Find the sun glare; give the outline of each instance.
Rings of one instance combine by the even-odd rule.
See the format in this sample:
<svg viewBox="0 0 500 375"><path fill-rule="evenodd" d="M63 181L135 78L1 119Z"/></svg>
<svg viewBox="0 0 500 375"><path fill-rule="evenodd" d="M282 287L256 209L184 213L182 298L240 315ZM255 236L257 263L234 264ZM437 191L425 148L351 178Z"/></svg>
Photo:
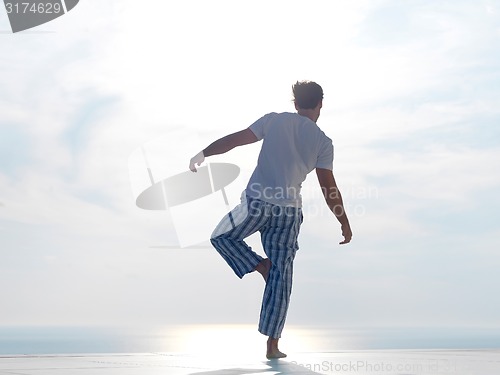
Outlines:
<svg viewBox="0 0 500 375"><path fill-rule="evenodd" d="M207 354L226 353L234 356L239 353L250 354L259 354L265 346L265 337L259 334L253 327L244 325L196 325L186 327L179 331L179 342L181 351L185 352L201 354Z"/></svg>
<svg viewBox="0 0 500 375"><path fill-rule="evenodd" d="M175 351L185 353L211 355L224 353L233 356L243 356L247 358L251 356L261 357L265 349L267 337L259 333L254 325L233 325L198 325L180 326L173 328L169 328L164 337L175 337ZM313 330L297 327L286 327L281 340L280 348L287 353L300 353L326 350L324 339Z"/></svg>

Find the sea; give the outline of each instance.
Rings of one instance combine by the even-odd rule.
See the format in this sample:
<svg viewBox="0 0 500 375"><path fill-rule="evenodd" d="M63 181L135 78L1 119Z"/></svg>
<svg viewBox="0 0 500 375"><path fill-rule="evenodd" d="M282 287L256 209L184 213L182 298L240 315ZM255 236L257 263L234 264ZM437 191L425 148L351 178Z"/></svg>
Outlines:
<svg viewBox="0 0 500 375"><path fill-rule="evenodd" d="M261 350L266 338L258 333L255 326L238 324L222 325L198 324L200 325L169 325L143 328L135 327L69 326L8 326L0 327L0 355L29 355L87 353L120 353L197 352L242 350ZM289 351L305 353L310 352L325 352L375 350L477 350L500 349L500 328L426 327L400 327L354 328L319 326L286 326L281 341L281 346Z"/></svg>

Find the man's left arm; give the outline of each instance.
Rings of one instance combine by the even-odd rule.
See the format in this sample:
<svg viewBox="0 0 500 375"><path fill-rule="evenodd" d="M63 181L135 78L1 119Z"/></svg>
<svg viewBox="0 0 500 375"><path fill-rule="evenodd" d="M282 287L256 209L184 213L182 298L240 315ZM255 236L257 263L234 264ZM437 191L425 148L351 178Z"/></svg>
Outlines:
<svg viewBox="0 0 500 375"><path fill-rule="evenodd" d="M230 134L215 141L208 146L202 151L196 155L191 159L189 167L191 171L196 172L196 165L200 166L206 157L225 153L236 147L256 142L258 139L251 129L248 128L235 133Z"/></svg>
<svg viewBox="0 0 500 375"><path fill-rule="evenodd" d="M338 188L332 171L328 169L316 168L317 177L326 202L332 212L341 224L342 235L344 236L344 241L340 242L340 244L345 244L350 242L352 237L352 233L345 209L342 197L339 189Z"/></svg>

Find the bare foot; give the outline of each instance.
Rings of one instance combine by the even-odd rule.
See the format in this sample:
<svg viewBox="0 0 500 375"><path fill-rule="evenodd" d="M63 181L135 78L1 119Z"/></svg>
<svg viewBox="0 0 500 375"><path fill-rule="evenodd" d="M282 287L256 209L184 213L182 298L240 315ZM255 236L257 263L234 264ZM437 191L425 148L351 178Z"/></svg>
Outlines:
<svg viewBox="0 0 500 375"><path fill-rule="evenodd" d="M266 355L266 357L269 359L278 359L287 357L287 355L278 350L277 350L270 353L269 351Z"/></svg>
<svg viewBox="0 0 500 375"><path fill-rule="evenodd" d="M280 339L274 339L270 337L269 338L267 342L267 350L266 357L269 359L275 359L284 358L288 356L286 354L281 352L278 348L278 340Z"/></svg>
<svg viewBox="0 0 500 375"><path fill-rule="evenodd" d="M261 274L266 282L268 278L271 266L271 261L267 258L265 258L256 266L255 270Z"/></svg>

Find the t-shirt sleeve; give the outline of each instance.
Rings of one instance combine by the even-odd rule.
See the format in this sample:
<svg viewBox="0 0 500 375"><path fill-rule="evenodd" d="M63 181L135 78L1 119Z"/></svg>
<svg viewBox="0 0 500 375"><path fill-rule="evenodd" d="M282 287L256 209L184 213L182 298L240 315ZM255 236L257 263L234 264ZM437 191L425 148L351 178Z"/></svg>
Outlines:
<svg viewBox="0 0 500 375"><path fill-rule="evenodd" d="M322 140L317 160L315 167L324 169L333 170L333 161L334 153L332 140L328 137L324 136Z"/></svg>
<svg viewBox="0 0 500 375"><path fill-rule="evenodd" d="M258 140L262 140L264 138L268 128L270 121L274 114L275 113L270 113L265 115L256 121L251 125L250 125L249 129L254 133Z"/></svg>

